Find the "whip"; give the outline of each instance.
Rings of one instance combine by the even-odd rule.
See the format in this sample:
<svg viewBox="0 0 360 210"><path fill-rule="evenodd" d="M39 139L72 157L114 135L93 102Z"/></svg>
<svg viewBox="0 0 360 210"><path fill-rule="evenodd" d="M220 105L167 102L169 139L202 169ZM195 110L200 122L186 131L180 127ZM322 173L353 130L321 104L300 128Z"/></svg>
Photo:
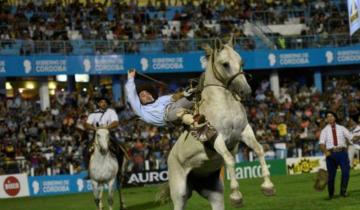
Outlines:
<svg viewBox="0 0 360 210"><path fill-rule="evenodd" d="M145 78L155 82L162 85L166 87L169 86L167 84L161 81L154 79L154 78L140 72L136 71L136 75L137 74Z"/></svg>

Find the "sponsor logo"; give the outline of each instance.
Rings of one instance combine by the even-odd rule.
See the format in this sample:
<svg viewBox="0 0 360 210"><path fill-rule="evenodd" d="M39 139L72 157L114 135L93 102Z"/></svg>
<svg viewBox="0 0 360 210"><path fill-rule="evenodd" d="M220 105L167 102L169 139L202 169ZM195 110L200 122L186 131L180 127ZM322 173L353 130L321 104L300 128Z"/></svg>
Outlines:
<svg viewBox="0 0 360 210"><path fill-rule="evenodd" d="M66 70L66 60L36 60L35 63L35 69L33 69L37 72L65 72Z"/></svg>
<svg viewBox="0 0 360 210"><path fill-rule="evenodd" d="M320 160L318 159L313 160L307 159L303 159L298 162L299 163L293 163L295 164L288 165L288 171L294 173L309 173L314 169L320 166Z"/></svg>
<svg viewBox="0 0 360 210"><path fill-rule="evenodd" d="M282 65L290 65L309 64L309 54L307 53L288 53L286 54L280 54L279 59L279 64Z"/></svg>
<svg viewBox="0 0 360 210"><path fill-rule="evenodd" d="M149 67L148 60L147 58L141 58L140 61L141 66L142 70L142 71L146 71L148 68Z"/></svg>
<svg viewBox="0 0 360 210"><path fill-rule="evenodd" d="M131 175L128 181L127 180L127 184L133 185L140 184L155 183L160 182L164 182L168 180L168 171L163 171L159 172L157 171L153 171L151 172L133 173Z"/></svg>
<svg viewBox="0 0 360 210"><path fill-rule="evenodd" d="M19 193L21 188L19 180L17 178L13 176L9 176L4 180L3 187L4 191L10 196L15 196Z"/></svg>
<svg viewBox="0 0 360 210"><path fill-rule="evenodd" d="M23 65L25 73L28 74L33 70L36 72L65 72L67 71L66 64L66 60L36 60L34 69L32 69L32 63L30 60L26 59L23 61Z"/></svg>
<svg viewBox="0 0 360 210"><path fill-rule="evenodd" d="M113 58L112 57L108 58L110 57L103 58L99 57L95 58L95 71L119 71L124 70L124 61L122 57L121 56L117 56Z"/></svg>
<svg viewBox="0 0 360 210"><path fill-rule="evenodd" d="M326 51L325 55L327 63L330 64L333 62L334 58L333 52L331 51Z"/></svg>
<svg viewBox="0 0 360 210"><path fill-rule="evenodd" d="M26 74L29 74L30 73L32 69L32 65L30 60L26 59L23 61L24 70Z"/></svg>
<svg viewBox="0 0 360 210"><path fill-rule="evenodd" d="M5 73L6 72L5 65L5 61L0 61L0 73Z"/></svg>
<svg viewBox="0 0 360 210"><path fill-rule="evenodd" d="M91 67L91 63L89 59L87 58L86 57L83 61L83 65L84 71L88 73L89 72L90 72Z"/></svg>
<svg viewBox="0 0 360 210"><path fill-rule="evenodd" d="M270 66L274 66L276 63L276 55L272 53L271 52L268 56L268 58Z"/></svg>
<svg viewBox="0 0 360 210"><path fill-rule="evenodd" d="M337 61L340 62L351 62L356 61L356 62L360 61L360 50L348 50L344 51L338 51L337 54Z"/></svg>
<svg viewBox="0 0 360 210"><path fill-rule="evenodd" d="M42 187L42 191L45 193L51 193L66 192L70 192L70 181L68 180L58 180L54 181L44 181Z"/></svg>
<svg viewBox="0 0 360 210"><path fill-rule="evenodd" d="M235 172L236 179L240 179L253 178L261 177L262 176L262 172L261 167L260 165L256 165L252 166L242 166L236 167ZM227 177L229 180L229 173L227 170ZM270 170L271 166L271 165L267 165L267 166Z"/></svg>
<svg viewBox="0 0 360 210"><path fill-rule="evenodd" d="M155 70L175 70L184 69L183 60L183 58L182 57L179 57L175 58L153 58L152 61L152 68Z"/></svg>
<svg viewBox="0 0 360 210"><path fill-rule="evenodd" d="M34 194L38 194L40 190L40 187L39 182L35 181L33 181L32 184L32 186Z"/></svg>

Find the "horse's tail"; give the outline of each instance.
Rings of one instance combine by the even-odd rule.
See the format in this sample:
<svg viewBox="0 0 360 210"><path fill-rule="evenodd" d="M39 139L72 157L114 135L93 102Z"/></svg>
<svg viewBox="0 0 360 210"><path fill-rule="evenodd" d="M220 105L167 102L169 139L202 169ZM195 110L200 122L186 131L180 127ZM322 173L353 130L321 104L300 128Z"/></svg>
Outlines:
<svg viewBox="0 0 360 210"><path fill-rule="evenodd" d="M155 202L161 204L159 205L163 205L169 202L170 202L170 187L168 182L166 182L160 186L160 191L156 194L155 201Z"/></svg>

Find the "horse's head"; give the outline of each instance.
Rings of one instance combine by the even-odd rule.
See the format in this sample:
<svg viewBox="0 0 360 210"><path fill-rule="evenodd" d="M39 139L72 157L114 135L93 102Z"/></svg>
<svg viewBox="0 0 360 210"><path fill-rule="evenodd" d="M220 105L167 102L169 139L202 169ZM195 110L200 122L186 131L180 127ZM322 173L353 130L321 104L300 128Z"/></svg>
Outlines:
<svg viewBox="0 0 360 210"><path fill-rule="evenodd" d="M104 128L99 128L101 129L97 129L96 133L95 142L96 147L97 147L102 155L105 155L109 150L109 130Z"/></svg>
<svg viewBox="0 0 360 210"><path fill-rule="evenodd" d="M214 79L218 80L225 88L235 92L240 96L250 94L251 92L251 88L248 83L243 70L243 61L241 57L233 48L233 38L232 35L228 43L222 44L220 40L217 40L215 49L213 49L208 45L203 47L206 53L208 58L207 71L211 70L214 77Z"/></svg>

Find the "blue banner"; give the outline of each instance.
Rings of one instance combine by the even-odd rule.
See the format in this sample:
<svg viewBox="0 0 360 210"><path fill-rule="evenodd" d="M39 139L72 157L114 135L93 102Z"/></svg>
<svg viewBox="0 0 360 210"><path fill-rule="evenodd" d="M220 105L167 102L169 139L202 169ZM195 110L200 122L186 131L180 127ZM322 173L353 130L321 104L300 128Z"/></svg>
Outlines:
<svg viewBox="0 0 360 210"><path fill-rule="evenodd" d="M204 67L201 61L204 57L202 50L197 52L193 52L181 54L143 54L121 55L83 56L0 56L0 76L17 76L21 77L28 76L44 76L64 74L72 75L77 74L126 74L126 70L130 68L134 68L145 73L168 73L199 72L204 71ZM251 52L247 51L241 51L240 54L245 62L245 70L252 70L282 68L307 67L340 65L355 64L360 64L360 46L351 46L353 47L333 48L322 48L299 50L259 50Z"/></svg>
<svg viewBox="0 0 360 210"><path fill-rule="evenodd" d="M85 175L85 174L73 175L69 175L47 176L32 176L28 177L28 180L30 192L30 196L41 196L50 195L67 194L72 193L89 192L93 191L92 190L91 180L84 180Z"/></svg>

